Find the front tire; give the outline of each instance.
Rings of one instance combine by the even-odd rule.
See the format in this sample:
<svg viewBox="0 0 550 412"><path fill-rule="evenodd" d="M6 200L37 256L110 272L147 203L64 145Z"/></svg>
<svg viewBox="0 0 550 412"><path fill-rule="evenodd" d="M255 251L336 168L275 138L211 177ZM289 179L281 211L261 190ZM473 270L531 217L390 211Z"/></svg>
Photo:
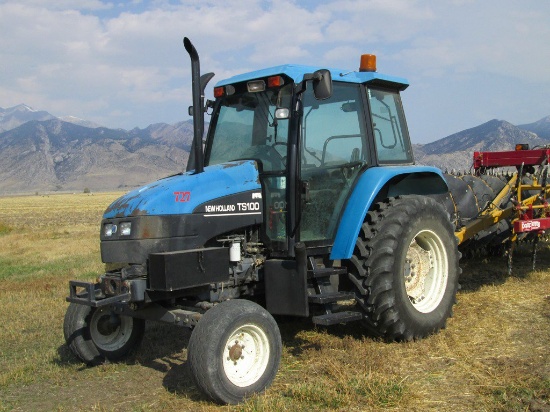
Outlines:
<svg viewBox="0 0 550 412"><path fill-rule="evenodd" d="M245 300L237 299L223 302L210 309L204 314L192 333L188 348L188 361L196 384L202 392L215 401L221 403L234 404L240 402L246 397L264 390L271 384L278 370L282 349L281 336L275 320L265 309L255 303Z"/></svg>
<svg viewBox="0 0 550 412"><path fill-rule="evenodd" d="M107 361L117 361L126 357L141 341L145 328L145 321L127 316L119 316L111 312L108 306L96 308L78 304L70 303L64 319L64 334L67 345L76 356L88 365L93 366L101 364Z"/></svg>
<svg viewBox="0 0 550 412"><path fill-rule="evenodd" d="M440 205L432 199L424 196L412 195L389 199L376 205L368 214L355 247L354 254L348 263L350 278L358 290L358 301L364 312L366 326L376 334L389 340L406 341L425 337L445 327L446 321L452 314L452 308L455 302L460 270L458 263L460 255L452 226L446 213Z"/></svg>

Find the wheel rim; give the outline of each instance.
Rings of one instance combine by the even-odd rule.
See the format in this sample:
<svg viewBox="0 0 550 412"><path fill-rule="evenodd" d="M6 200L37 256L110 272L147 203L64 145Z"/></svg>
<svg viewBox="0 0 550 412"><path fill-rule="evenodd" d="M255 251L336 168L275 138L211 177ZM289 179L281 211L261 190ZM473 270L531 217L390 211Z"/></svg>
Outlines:
<svg viewBox="0 0 550 412"><path fill-rule="evenodd" d="M230 334L229 338L224 346L223 357L223 366L225 374L231 383L239 387L247 387L257 382L267 369L270 353L270 349L268 337L262 329L252 324L248 324L240 327Z"/></svg>
<svg viewBox="0 0 550 412"><path fill-rule="evenodd" d="M131 317L114 315L115 316L112 320L110 310L104 307L98 309L94 312L90 321L90 331L91 337L95 345L100 349L106 352L112 352L121 348L127 343L130 338L133 327L133 322ZM111 322L116 319L116 323Z"/></svg>
<svg viewBox="0 0 550 412"><path fill-rule="evenodd" d="M412 304L418 312L427 313L431 312L437 308L445 295L448 277L448 258L444 243L441 239L435 232L428 230L423 230L416 234L410 244L407 253L405 261L404 276L406 292Z"/></svg>

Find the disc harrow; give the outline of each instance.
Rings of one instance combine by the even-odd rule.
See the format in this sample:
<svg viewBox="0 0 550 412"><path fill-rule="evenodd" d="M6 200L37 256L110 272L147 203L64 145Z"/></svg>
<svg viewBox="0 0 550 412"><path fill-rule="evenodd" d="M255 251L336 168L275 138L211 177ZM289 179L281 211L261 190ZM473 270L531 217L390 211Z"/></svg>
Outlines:
<svg viewBox="0 0 550 412"><path fill-rule="evenodd" d="M550 207L548 200L550 193L550 185L548 181L548 172L550 153L550 147L529 150L525 145L518 145L515 151L485 152L475 152L473 166L469 172L461 173L452 172L444 174L450 190L447 194L435 196L436 200L444 206L450 215L453 222L461 251L469 257L483 251L493 254L508 254L509 272L512 267L512 256L515 245L518 241L533 241L533 269L535 265L537 244L550 226Z"/></svg>

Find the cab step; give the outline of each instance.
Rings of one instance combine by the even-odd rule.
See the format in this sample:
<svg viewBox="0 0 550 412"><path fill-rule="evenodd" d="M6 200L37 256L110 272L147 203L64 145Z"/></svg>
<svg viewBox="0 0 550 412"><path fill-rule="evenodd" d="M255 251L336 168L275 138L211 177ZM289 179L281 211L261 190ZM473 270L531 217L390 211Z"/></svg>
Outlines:
<svg viewBox="0 0 550 412"><path fill-rule="evenodd" d="M327 326L345 323L361 320L363 317L362 313L358 312L350 311L344 311L342 312L338 312L321 315L312 317L313 323L318 325Z"/></svg>
<svg viewBox="0 0 550 412"><path fill-rule="evenodd" d="M347 274L347 268L340 267L336 267L322 268L314 267L316 268L312 270L310 268L307 272L308 279L317 278L325 278L334 275L340 275Z"/></svg>
<svg viewBox="0 0 550 412"><path fill-rule="evenodd" d="M333 303L339 301L355 299L355 294L352 292L333 292L329 293L324 293L313 295L307 296L310 303L322 304Z"/></svg>

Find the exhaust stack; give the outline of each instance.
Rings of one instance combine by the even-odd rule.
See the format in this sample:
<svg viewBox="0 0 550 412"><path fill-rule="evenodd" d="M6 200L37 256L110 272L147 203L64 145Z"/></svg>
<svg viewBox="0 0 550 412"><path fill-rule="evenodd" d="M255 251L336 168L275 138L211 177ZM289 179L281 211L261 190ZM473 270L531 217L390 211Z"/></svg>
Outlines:
<svg viewBox="0 0 550 412"><path fill-rule="evenodd" d="M201 96L200 73L200 63L198 54L195 48L189 39L186 36L183 41L185 49L189 54L191 59L192 81L193 120L194 132L194 136L191 151L188 162L187 171L194 169L196 174L204 172L204 159L202 147L202 140L204 133L203 100Z"/></svg>

